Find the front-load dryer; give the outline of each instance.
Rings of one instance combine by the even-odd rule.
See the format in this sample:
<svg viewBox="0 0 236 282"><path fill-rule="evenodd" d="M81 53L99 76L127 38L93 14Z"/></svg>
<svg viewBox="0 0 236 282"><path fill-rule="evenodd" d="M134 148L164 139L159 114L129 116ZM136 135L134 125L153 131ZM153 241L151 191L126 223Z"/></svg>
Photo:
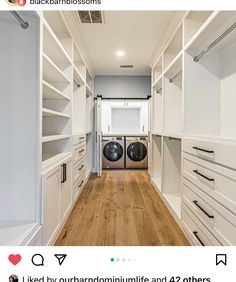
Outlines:
<svg viewBox="0 0 236 282"><path fill-rule="evenodd" d="M143 168L141 169L147 168L148 164L148 137L126 137L126 168Z"/></svg>
<svg viewBox="0 0 236 282"><path fill-rule="evenodd" d="M104 169L113 168L122 169L126 166L124 164L125 162L125 152L124 145L125 147L124 137L108 137L104 136L102 141L103 145L103 158L102 165Z"/></svg>

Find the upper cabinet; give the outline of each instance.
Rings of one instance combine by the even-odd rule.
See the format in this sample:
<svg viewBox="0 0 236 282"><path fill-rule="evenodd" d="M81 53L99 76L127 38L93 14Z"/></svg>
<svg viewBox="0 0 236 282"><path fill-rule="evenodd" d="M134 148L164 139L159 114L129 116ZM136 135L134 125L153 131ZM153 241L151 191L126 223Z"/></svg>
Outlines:
<svg viewBox="0 0 236 282"><path fill-rule="evenodd" d="M142 101L138 100L134 101L124 100L120 100L118 101L102 101L101 119L102 121L102 130L103 134L147 134L148 130L148 101Z"/></svg>

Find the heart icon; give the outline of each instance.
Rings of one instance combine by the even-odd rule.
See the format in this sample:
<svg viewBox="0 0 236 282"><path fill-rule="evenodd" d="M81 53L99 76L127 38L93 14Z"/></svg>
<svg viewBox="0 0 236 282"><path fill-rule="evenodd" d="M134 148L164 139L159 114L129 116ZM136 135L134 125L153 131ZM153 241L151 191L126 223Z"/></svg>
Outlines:
<svg viewBox="0 0 236 282"><path fill-rule="evenodd" d="M17 265L21 260L21 255L17 254L11 254L11 256L10 254L8 258L9 260L13 265Z"/></svg>

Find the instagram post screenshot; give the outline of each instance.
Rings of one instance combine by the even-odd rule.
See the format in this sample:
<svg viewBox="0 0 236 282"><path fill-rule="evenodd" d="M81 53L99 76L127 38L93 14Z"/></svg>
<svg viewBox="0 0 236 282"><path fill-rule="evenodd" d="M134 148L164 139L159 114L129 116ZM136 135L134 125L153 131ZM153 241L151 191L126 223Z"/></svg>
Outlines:
<svg viewBox="0 0 236 282"><path fill-rule="evenodd" d="M201 0L0 0L0 282L236 282L236 3L229 0L219 1Z"/></svg>

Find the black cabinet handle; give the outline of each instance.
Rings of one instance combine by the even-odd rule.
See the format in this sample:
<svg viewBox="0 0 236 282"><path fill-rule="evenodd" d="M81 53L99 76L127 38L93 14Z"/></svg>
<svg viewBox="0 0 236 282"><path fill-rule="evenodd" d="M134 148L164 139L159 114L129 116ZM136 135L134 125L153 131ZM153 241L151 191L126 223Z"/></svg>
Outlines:
<svg viewBox="0 0 236 282"><path fill-rule="evenodd" d="M79 137L79 140L83 140L85 138L83 137Z"/></svg>
<svg viewBox="0 0 236 282"><path fill-rule="evenodd" d="M62 183L64 183L67 179L67 169L66 164L62 164L61 168L62 167L61 184Z"/></svg>
<svg viewBox="0 0 236 282"><path fill-rule="evenodd" d="M197 174L198 175L199 175L204 178L211 182L215 181L214 180L214 178L210 178L204 175L197 170L193 170L193 172Z"/></svg>
<svg viewBox="0 0 236 282"><path fill-rule="evenodd" d="M198 201L194 200L193 202L206 216L210 218L214 218L214 216L213 215L209 215L209 213L202 208L198 203Z"/></svg>
<svg viewBox="0 0 236 282"><path fill-rule="evenodd" d="M83 185L84 181L82 181L80 185L77 187L79 188Z"/></svg>
<svg viewBox="0 0 236 282"><path fill-rule="evenodd" d="M65 164L63 164L64 168L64 183L67 179L67 165Z"/></svg>
<svg viewBox="0 0 236 282"><path fill-rule="evenodd" d="M203 247L204 245L205 247L205 245L199 237L198 234L198 232L194 231L193 233L194 235Z"/></svg>
<svg viewBox="0 0 236 282"><path fill-rule="evenodd" d="M84 167L84 165L82 165L79 169L80 172Z"/></svg>
<svg viewBox="0 0 236 282"><path fill-rule="evenodd" d="M64 183L64 168L62 164L61 167L61 183Z"/></svg>
<svg viewBox="0 0 236 282"><path fill-rule="evenodd" d="M78 152L81 153L85 151L83 148L81 151Z"/></svg>
<svg viewBox="0 0 236 282"><path fill-rule="evenodd" d="M192 148L197 150L209 153L212 153L213 155L214 151L212 150L207 150L202 148L196 147L198 146L193 146Z"/></svg>

